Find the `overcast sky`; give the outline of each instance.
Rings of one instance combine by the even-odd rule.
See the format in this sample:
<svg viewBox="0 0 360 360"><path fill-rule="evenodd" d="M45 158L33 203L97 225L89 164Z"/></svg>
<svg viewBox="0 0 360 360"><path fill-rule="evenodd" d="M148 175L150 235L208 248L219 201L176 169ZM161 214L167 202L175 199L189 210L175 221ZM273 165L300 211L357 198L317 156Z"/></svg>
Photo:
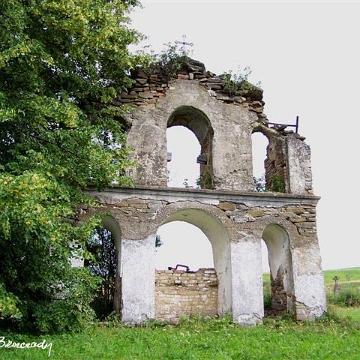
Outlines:
<svg viewBox="0 0 360 360"><path fill-rule="evenodd" d="M360 130L359 100L360 64L359 38L360 32L360 1L248 1L142 1L143 9L136 9L131 15L133 27L149 37L144 44L150 45L157 54L165 48L164 44L182 39L186 34L186 41L193 43L191 57L204 63L207 70L219 74L247 66L251 66L252 72L250 80L254 83L261 81L264 92L265 112L270 122L294 123L297 115L300 119L299 133L306 137L305 141L312 149L313 182L315 195L322 196L317 208L318 234L324 269L333 269L360 266L360 240L357 229L359 218L360 199L358 186Z"/></svg>

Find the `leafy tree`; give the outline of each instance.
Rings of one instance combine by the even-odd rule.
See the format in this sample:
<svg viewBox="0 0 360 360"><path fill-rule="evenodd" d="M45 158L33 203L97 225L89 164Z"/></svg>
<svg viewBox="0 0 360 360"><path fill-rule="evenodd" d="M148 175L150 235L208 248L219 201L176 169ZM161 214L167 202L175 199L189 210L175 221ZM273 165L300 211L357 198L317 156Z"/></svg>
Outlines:
<svg viewBox="0 0 360 360"><path fill-rule="evenodd" d="M130 28L127 15L138 4L136 0L7 0L0 2L0 268L0 324L20 328L30 328L44 332L75 329L94 315L88 305L92 298L91 289L98 287L87 269L72 268L68 260L75 250L70 244L77 244L83 248L98 222L94 219L76 227L76 209L79 204L91 202L81 192L91 183L101 190L116 180L119 185L130 184L123 171L129 164L124 136L119 122L123 109L112 105L117 93L130 84L129 70L142 63L143 58L131 54L127 46L140 40L141 35Z"/></svg>

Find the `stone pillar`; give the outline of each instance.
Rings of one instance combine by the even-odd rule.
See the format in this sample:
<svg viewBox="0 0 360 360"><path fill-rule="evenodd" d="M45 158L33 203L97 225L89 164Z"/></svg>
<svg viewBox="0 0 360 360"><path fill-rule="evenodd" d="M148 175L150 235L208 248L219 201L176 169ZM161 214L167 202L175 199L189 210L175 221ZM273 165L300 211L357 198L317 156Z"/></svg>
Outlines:
<svg viewBox="0 0 360 360"><path fill-rule="evenodd" d="M312 244L305 247L294 249L293 253L294 273L294 291L295 295L294 302L294 306L297 320L310 320L321 317L326 311L326 296L323 273L321 269L321 260L318 246L316 244Z"/></svg>
<svg viewBox="0 0 360 360"><path fill-rule="evenodd" d="M289 175L289 192L293 194L313 194L312 183L312 176L311 165L310 161L311 155L310 147L302 141L298 139L294 136L288 136L286 139L287 149L288 169Z"/></svg>
<svg viewBox="0 0 360 360"><path fill-rule="evenodd" d="M245 325L255 325L261 322L264 315L263 296L263 283L262 272L261 249L261 244L260 240L255 239L253 235L246 235L238 242L231 243L231 248L232 288L232 308L233 320L237 323Z"/></svg>
<svg viewBox="0 0 360 360"><path fill-rule="evenodd" d="M121 263L122 293L122 321L128 323L134 323L138 324L155 317L155 235L151 235L146 238L141 240L132 240L122 239Z"/></svg>

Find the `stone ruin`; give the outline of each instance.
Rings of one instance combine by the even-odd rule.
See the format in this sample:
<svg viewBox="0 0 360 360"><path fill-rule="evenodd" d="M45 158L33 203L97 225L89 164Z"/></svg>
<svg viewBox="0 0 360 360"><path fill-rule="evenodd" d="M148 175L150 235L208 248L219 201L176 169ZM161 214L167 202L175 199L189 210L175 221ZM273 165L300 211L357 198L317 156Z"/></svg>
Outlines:
<svg viewBox="0 0 360 360"><path fill-rule="evenodd" d="M264 316L263 284L261 244L262 240L267 244L271 277L271 296L274 310L292 313L297 320L320 318L326 310L326 299L316 225L316 207L320 198L313 193L310 148L304 141L304 137L284 126L270 123L263 111L262 90L245 81L234 91L229 86L229 79L209 72L201 62L184 57L179 70L172 74L159 66L147 71L140 68L132 73L133 86L119 94L114 105L128 104L130 109L119 121L127 131L127 145L134 150L131 155L138 165L128 169L127 175L133 180L134 188L112 187L100 192L91 189L87 192L99 202L99 208L83 208L82 216L86 217L96 212L107 214L102 225L112 232L117 250L117 263L118 290L115 295L118 311L124 323L140 323L148 319L154 319L174 321L183 315L191 316L199 313L212 316L222 316L229 312L236 323L254 325L261 322ZM155 272L155 238L159 226L174 221L184 221L199 227L210 241L213 250L214 270L199 269L199 273L175 272L171 270ZM201 145L199 157L201 189L171 188L167 186L167 154L166 129L175 126L184 126L193 132ZM268 140L265 164L266 192L254 191L252 148L252 135L260 131Z"/></svg>

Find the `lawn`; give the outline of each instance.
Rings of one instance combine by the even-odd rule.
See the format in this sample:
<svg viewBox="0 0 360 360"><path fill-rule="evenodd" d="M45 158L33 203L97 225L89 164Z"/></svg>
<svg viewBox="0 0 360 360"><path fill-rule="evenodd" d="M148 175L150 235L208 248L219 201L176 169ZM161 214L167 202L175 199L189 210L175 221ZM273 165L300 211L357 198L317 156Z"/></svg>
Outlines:
<svg viewBox="0 0 360 360"><path fill-rule="evenodd" d="M341 283L343 282L356 281L360 282L360 267L355 267L357 268L353 268L334 270L328 270L324 271L325 284L327 285L334 284L334 278L336 275L339 279L339 282Z"/></svg>
<svg viewBox="0 0 360 360"><path fill-rule="evenodd" d="M194 359L198 360L255 359L294 359L298 360L315 359L360 359L360 307L356 306L348 307L340 306L331 302L329 306L329 314L319 321L313 322L295 322L290 319L264 319L264 324L256 327L243 327L233 323L228 318L220 319L206 319L202 318L184 319L179 326L173 326L151 322L142 327L125 327L116 323L98 324L89 327L82 333L41 336L37 337L10 333L0 333L0 358L8 360L17 359L61 359L90 360L95 359L158 360ZM10 341L27 346L38 346L39 348L22 349L6 347ZM331 285L331 277L336 275L342 277L348 270L325 273L325 278L330 279L327 283ZM359 268L352 270L350 281L360 279Z"/></svg>
<svg viewBox="0 0 360 360"><path fill-rule="evenodd" d="M245 328L234 324L227 320L220 319L204 320L192 319L184 322L179 326L168 326L153 325L131 328L118 326L114 327L97 325L89 328L82 333L39 337L33 337L8 334L4 341L10 340L18 342L39 342L45 340L47 344L52 344L50 359L76 359L80 360L101 359L187 359L207 359L211 360L240 359L345 359L353 360L359 358L360 331L351 326L342 325L330 320L324 320L315 324L305 323L295 323L289 320L266 320L264 324L253 328ZM9 349L0 348L0 359L49 359L49 349Z"/></svg>

